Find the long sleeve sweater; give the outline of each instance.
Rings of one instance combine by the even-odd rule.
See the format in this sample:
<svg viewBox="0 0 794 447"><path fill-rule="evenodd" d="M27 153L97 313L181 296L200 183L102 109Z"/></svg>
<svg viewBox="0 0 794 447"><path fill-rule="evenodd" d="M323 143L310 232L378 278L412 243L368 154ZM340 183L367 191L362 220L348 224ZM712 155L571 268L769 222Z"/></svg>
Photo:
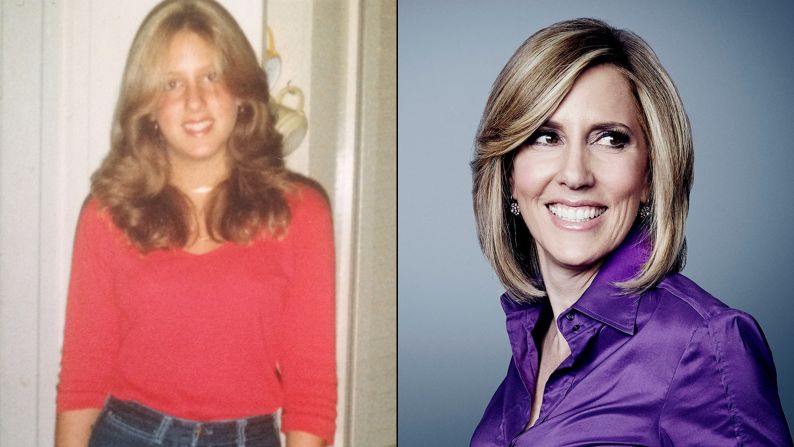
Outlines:
<svg viewBox="0 0 794 447"><path fill-rule="evenodd" d="M227 243L206 254L196 255L180 249L160 250L144 254L135 249L93 198L87 201L81 213L74 246L57 406L59 412L84 408L101 408L108 394L124 400L132 400L177 417L194 420L222 420L271 413L282 407L282 431L303 430L333 442L337 398L334 345L334 264L333 235L329 207L321 193L303 186L287 196L292 218L286 236L280 239L264 236L247 245Z"/></svg>

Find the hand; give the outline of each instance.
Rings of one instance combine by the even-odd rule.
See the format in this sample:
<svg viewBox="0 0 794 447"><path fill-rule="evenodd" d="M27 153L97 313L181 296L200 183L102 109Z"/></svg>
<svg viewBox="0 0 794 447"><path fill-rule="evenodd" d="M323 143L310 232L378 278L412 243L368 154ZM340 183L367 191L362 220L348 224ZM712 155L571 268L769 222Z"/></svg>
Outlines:
<svg viewBox="0 0 794 447"><path fill-rule="evenodd" d="M56 425L56 434L55 447L87 447L95 423L100 413L100 409L86 409L67 411L57 414Z"/></svg>
<svg viewBox="0 0 794 447"><path fill-rule="evenodd" d="M317 436L301 431L291 431L286 434L286 447L325 447L326 445L323 439Z"/></svg>

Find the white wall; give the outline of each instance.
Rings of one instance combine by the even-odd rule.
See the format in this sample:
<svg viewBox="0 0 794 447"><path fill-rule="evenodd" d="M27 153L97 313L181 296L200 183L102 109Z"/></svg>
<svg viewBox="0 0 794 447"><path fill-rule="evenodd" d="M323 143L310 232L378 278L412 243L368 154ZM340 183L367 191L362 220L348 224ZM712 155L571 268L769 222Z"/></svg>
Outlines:
<svg viewBox="0 0 794 447"><path fill-rule="evenodd" d="M79 208L87 193L89 177L108 149L110 122L126 54L137 26L156 1L46 0L3 0L0 12L0 206L0 446L52 446L55 395L72 238ZM267 13L276 33L276 40L285 62L278 88L289 78L306 92L310 131L305 143L288 159L288 166L317 178L327 188L333 202L338 254L338 349L340 392L339 445L352 445L354 424L349 419L356 378L348 364L356 357L356 341L366 337L348 332L368 308L357 286L362 243L356 228L369 214L360 204L357 194L367 177L357 170L361 156L360 119L362 42L361 3L357 0L333 2L271 0L268 8L259 0L221 0L240 23L257 51L261 52L263 41L262 17ZM339 58L329 68L317 50L330 46ZM392 304L382 310L393 323L394 290L379 299ZM396 375L386 371L381 380L393 386ZM311 92L319 85L334 93L330 96ZM394 444L393 427L380 445ZM393 139L381 150L394 153ZM366 405L369 396L359 395L359 405ZM330 8L336 11L330 16L322 12Z"/></svg>

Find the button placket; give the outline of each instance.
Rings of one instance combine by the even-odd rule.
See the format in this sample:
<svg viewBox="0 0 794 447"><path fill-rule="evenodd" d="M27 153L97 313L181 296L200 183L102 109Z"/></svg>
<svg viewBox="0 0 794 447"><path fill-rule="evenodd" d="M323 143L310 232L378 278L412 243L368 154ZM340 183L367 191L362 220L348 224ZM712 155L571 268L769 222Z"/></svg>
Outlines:
<svg viewBox="0 0 794 447"><path fill-rule="evenodd" d="M581 325L575 322L577 314L575 310L571 310L564 314L564 320L563 324L567 326L573 323L573 326L570 326L572 332L576 333L581 329Z"/></svg>
<svg viewBox="0 0 794 447"><path fill-rule="evenodd" d="M571 345L571 356L563 361L555 372L553 372L549 379L544 392L544 401L541 407L538 419L538 423L543 421L549 416L568 393L573 382L574 378L570 369L573 364L573 357L577 349L573 346L578 343L574 339L583 333L583 328L587 327L587 318L578 318L577 310L571 310L563 314L559 324L561 333Z"/></svg>

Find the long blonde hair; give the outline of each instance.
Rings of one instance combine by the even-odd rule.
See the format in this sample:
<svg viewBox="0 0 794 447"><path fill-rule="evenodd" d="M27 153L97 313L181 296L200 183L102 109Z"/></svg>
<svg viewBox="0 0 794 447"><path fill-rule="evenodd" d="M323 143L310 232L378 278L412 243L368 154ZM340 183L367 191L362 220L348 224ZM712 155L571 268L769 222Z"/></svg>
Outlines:
<svg viewBox="0 0 794 447"><path fill-rule="evenodd" d="M290 183L289 174L283 164L281 137L275 130L273 114L270 109L267 79L257 60L253 49L233 17L217 2L210 0L166 0L157 5L144 20L135 37L129 53L112 124L110 152L92 178L91 192L103 208L107 209L115 224L125 232L131 242L142 251L187 245L191 232L191 205L186 196L169 183L169 161L153 116L153 109L164 84L160 71L170 41L180 31L190 31L204 38L217 52L220 79L241 103L236 124L229 139L227 155L230 167L229 177L214 189L207 202L206 221L210 236L217 241L226 240L242 243L249 242L264 229L277 237L285 231L290 217L285 195Z"/></svg>
<svg viewBox="0 0 794 447"><path fill-rule="evenodd" d="M635 278L619 285L627 292L640 292L651 287L669 272L682 270L685 259L685 226L693 177L693 149L689 122L674 84L647 43L631 31L616 29L596 19L578 19L556 23L535 33L519 47L494 82L477 132L474 158L471 164L473 176L473 199L479 239L483 251L511 296L517 301L529 301L545 296L538 264L535 243L524 222L509 213L510 199L509 179L516 150L551 116L581 74L591 66L610 63L626 76L632 87L640 114L640 122L648 142L649 158L648 179L652 217L644 222L653 247L649 258Z"/></svg>

